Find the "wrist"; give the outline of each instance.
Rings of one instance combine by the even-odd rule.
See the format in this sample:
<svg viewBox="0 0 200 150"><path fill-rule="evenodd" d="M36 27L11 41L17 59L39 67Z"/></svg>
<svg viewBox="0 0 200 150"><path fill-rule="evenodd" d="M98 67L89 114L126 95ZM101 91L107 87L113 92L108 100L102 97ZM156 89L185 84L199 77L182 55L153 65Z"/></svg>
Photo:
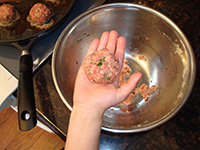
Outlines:
<svg viewBox="0 0 200 150"><path fill-rule="evenodd" d="M94 109L90 109L86 107L83 105L74 105L71 114L70 118L70 122L68 130L68 136L66 145L66 149L85 149L89 150L98 149L99 141L103 117L103 113L102 113L98 111L94 111ZM79 141L79 143L77 146L77 141Z"/></svg>
<svg viewBox="0 0 200 150"><path fill-rule="evenodd" d="M101 120L103 119L103 115L104 111L100 109L94 108L95 107L91 108L90 106L90 108L87 106L79 104L80 105L74 105L72 111L71 115L73 115L77 116L77 115L82 119L90 119Z"/></svg>

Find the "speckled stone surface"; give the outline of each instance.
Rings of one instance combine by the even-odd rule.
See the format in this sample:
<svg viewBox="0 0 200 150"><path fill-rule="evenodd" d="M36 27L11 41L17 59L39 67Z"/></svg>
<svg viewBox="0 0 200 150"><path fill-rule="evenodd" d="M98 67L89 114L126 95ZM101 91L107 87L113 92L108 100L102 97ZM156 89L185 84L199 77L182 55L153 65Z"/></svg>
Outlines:
<svg viewBox="0 0 200 150"><path fill-rule="evenodd" d="M105 3L122 2L132 2L147 6L157 10L162 13L168 17L176 24L177 24L187 37L191 44L195 54L196 62L196 78L193 90L188 100L182 109L178 113L178 114L166 123L156 128L146 132L134 134L116 134L108 132L102 131L100 141L100 149L103 150L155 150L200 150L200 78L200 0L178 0L174 1L170 0L131 0L127 1L123 0L120 1L116 0L109 0ZM56 90L52 79L51 70L51 57L49 57L39 69L39 71L35 74L34 79L34 85L36 101L36 105L38 112L43 115L43 120L62 138L66 136L68 121L70 116L70 112L60 98Z"/></svg>

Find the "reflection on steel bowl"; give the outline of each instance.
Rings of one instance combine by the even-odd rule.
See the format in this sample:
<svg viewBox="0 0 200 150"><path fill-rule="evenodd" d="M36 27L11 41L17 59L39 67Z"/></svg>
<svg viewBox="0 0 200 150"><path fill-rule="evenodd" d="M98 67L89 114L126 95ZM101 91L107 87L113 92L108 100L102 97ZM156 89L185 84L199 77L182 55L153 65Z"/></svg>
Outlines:
<svg viewBox="0 0 200 150"><path fill-rule="evenodd" d="M125 57L133 73L136 72L142 72L143 76L138 85L138 87L144 83L150 87L156 84L159 88L149 97L147 102L142 96L135 97L132 102L129 111L121 111L119 106L114 106L105 111L103 118L103 124L102 129L113 132L124 133L147 131L164 123L173 117L181 108L185 103L192 89L195 78L195 62L192 49L187 39L180 29L169 19L160 13L152 9L140 5L125 3L116 3L101 6L97 8L88 11L79 16L75 19L64 29L57 42L53 53L52 64L53 77L56 88L61 98L68 108L72 111L73 101L73 92L76 75L79 68L82 63L90 43L95 38L99 38L104 31L116 30L118 33L126 38L127 42Z"/></svg>

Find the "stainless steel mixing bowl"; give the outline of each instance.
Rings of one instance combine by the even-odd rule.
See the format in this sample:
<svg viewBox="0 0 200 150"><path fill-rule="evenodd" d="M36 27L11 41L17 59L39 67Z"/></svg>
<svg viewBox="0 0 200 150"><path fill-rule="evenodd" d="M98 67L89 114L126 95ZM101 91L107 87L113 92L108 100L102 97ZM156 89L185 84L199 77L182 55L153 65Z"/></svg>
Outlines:
<svg viewBox="0 0 200 150"><path fill-rule="evenodd" d="M83 60L90 43L95 38L99 38L104 31L116 30L118 33L126 38L127 44L125 56L134 72L142 72L143 76L138 85L144 83L150 86L153 85L158 85L158 90L152 94L148 101L146 101L141 97L135 98L133 101L133 106L131 110L127 112L121 111L118 106L113 107L109 109L104 113L102 129L113 132L120 132L124 133L145 131L158 126L172 118L181 108L184 104L189 96L195 79L195 62L192 49L186 38L179 28L169 19L160 13L147 7L134 4L124 3L115 3L101 6L97 8L88 11L84 13L71 22L64 30L60 36L57 42L53 53L52 64L53 77L56 88L61 98L68 108L72 111L73 101L73 94L74 84L77 72ZM142 55L145 59L141 59Z"/></svg>

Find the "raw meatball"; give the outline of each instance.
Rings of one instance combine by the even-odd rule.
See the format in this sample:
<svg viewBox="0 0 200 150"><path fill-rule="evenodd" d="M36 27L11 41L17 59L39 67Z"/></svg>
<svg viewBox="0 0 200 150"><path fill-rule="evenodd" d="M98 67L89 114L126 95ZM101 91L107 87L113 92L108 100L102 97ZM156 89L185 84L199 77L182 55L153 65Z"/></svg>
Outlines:
<svg viewBox="0 0 200 150"><path fill-rule="evenodd" d="M8 4L4 4L0 6L0 26L10 26L14 23L13 22L20 18L19 14L16 9L15 9L13 5Z"/></svg>
<svg viewBox="0 0 200 150"><path fill-rule="evenodd" d="M103 49L95 52L86 57L83 64L84 70L87 76L90 81L95 83L102 84L113 83L115 80L116 82L117 75L119 74L120 70L119 66L119 62L118 58L107 49Z"/></svg>
<svg viewBox="0 0 200 150"><path fill-rule="evenodd" d="M31 9L29 13L31 20L36 23L40 25L44 24L44 23L48 22L51 17L51 12L45 4L40 3L36 3Z"/></svg>

